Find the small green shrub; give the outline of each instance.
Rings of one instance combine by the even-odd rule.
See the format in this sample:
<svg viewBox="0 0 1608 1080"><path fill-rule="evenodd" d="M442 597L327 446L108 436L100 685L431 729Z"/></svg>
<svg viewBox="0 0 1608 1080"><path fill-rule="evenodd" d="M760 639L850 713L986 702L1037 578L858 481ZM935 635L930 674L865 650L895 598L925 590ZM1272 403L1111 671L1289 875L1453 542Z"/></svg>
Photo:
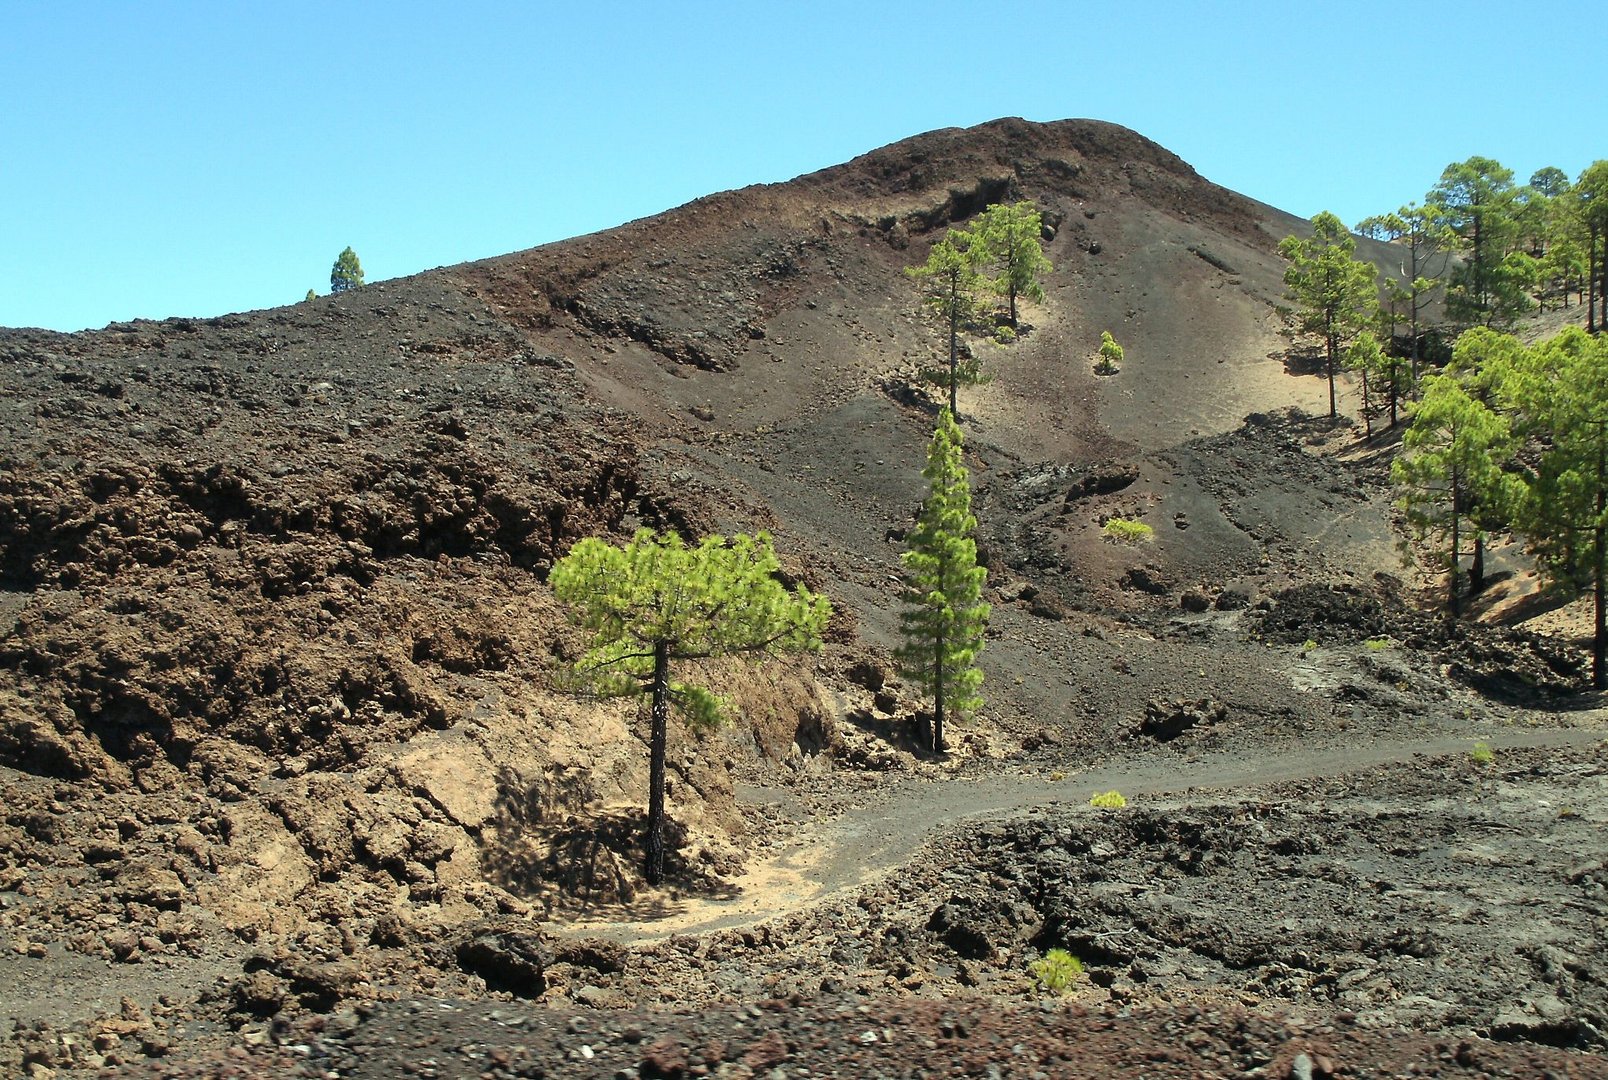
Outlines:
<svg viewBox="0 0 1608 1080"><path fill-rule="evenodd" d="M1061 995L1069 990L1084 973L1084 966L1079 959L1063 949L1052 948L1041 958L1031 963L1029 969L1042 990Z"/></svg>
<svg viewBox="0 0 1608 1080"><path fill-rule="evenodd" d="M1494 750L1488 742L1482 741L1476 741L1470 753L1472 761L1480 765L1488 765L1493 763L1495 759Z"/></svg>
<svg viewBox="0 0 1608 1080"><path fill-rule="evenodd" d="M1115 340L1112 334L1108 331L1102 331L1101 343L1098 354L1099 358L1095 369L1098 374L1105 375L1111 375L1116 374L1123 360L1124 350Z"/></svg>
<svg viewBox="0 0 1608 1080"><path fill-rule="evenodd" d="M1153 540L1154 528L1141 520L1113 517L1106 521L1102 529L1103 534L1107 539L1132 544Z"/></svg>
<svg viewBox="0 0 1608 1080"><path fill-rule="evenodd" d="M1127 806L1127 800L1117 789L1096 794L1090 798L1090 806L1098 808L1121 808Z"/></svg>
<svg viewBox="0 0 1608 1080"><path fill-rule="evenodd" d="M1371 652L1378 652L1389 648L1392 643L1390 639L1381 637L1368 639L1363 642L1365 649Z"/></svg>
<svg viewBox="0 0 1608 1080"><path fill-rule="evenodd" d="M1008 345L1014 343L1017 338L1017 331L1008 325L1000 325L995 330L994 337L997 344L1002 345Z"/></svg>
<svg viewBox="0 0 1608 1080"><path fill-rule="evenodd" d="M1314 640L1309 638L1304 641L1300 650L1304 653L1314 650L1318 647L1318 643Z"/></svg>

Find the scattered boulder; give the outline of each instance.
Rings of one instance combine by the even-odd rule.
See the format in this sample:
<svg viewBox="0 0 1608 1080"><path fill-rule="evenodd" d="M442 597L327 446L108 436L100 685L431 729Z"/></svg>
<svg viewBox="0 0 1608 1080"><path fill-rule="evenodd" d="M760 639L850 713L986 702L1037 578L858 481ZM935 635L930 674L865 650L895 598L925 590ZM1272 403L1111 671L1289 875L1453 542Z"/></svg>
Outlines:
<svg viewBox="0 0 1608 1080"><path fill-rule="evenodd" d="M115 895L126 902L146 905L159 910L179 910L186 891L184 884L175 871L150 859L122 864L121 870L116 874Z"/></svg>
<svg viewBox="0 0 1608 1080"><path fill-rule="evenodd" d="M958 955L968 959L981 960L992 959L996 951L996 945L985 928L979 924L975 910L950 902L939 906L933 913L927 924L927 929L934 932Z"/></svg>
<svg viewBox="0 0 1608 1080"><path fill-rule="evenodd" d="M1087 498L1119 492L1129 487L1139 479L1140 473L1137 465L1130 463L1108 463L1093 468L1075 481L1068 490L1063 503L1063 513L1069 512L1076 503Z"/></svg>
<svg viewBox="0 0 1608 1080"><path fill-rule="evenodd" d="M890 678L890 672L887 664L875 658L863 657L856 660L845 670L844 675L850 682L874 693L882 690Z"/></svg>
<svg viewBox="0 0 1608 1080"><path fill-rule="evenodd" d="M1227 706L1222 702L1209 697L1190 701L1151 700L1147 703L1145 717L1138 725L1137 734L1162 742L1170 741L1198 727L1209 726L1226 721L1228 714Z"/></svg>
<svg viewBox="0 0 1608 1080"><path fill-rule="evenodd" d="M1227 611L1242 610L1250 607L1256 598L1255 586L1246 582L1233 582L1223 588L1215 600L1215 607L1219 610Z"/></svg>
<svg viewBox="0 0 1608 1080"><path fill-rule="evenodd" d="M995 960L1000 947L1030 938L1040 928L1041 920L1037 911L1012 892L992 890L983 892L957 892L932 912L925 929L935 934L963 959L983 961Z"/></svg>
<svg viewBox="0 0 1608 1080"><path fill-rule="evenodd" d="M279 965L277 971L288 981L289 989L298 999L303 1008L317 1012L329 1012L343 999L352 995L358 985L367 981L361 965L349 960L321 961L293 958Z"/></svg>
<svg viewBox="0 0 1608 1080"><path fill-rule="evenodd" d="M1040 592L1035 584L1024 579L1016 579L1000 585L998 592L1002 602L1030 601Z"/></svg>
<svg viewBox="0 0 1608 1080"><path fill-rule="evenodd" d="M555 959L559 962L591 968L601 973L612 974L623 972L626 966L627 954L625 947L615 942L594 938L588 938L562 945L556 950Z"/></svg>
<svg viewBox="0 0 1608 1080"><path fill-rule="evenodd" d="M370 943L381 948L404 948L411 944L416 936L397 912L388 912L375 920L370 935Z"/></svg>
<svg viewBox="0 0 1608 1080"><path fill-rule="evenodd" d="M282 1010L289 997L289 987L285 980L264 969L260 969L249 973L236 981L230 989L235 1010L248 1015L265 1018L274 1015Z"/></svg>
<svg viewBox="0 0 1608 1080"><path fill-rule="evenodd" d="M1063 620L1068 617L1069 612L1064 604L1054 597L1041 593L1036 593L1029 603L1029 612L1036 617L1056 621Z"/></svg>
<svg viewBox="0 0 1608 1080"><path fill-rule="evenodd" d="M490 990L507 992L516 997L531 999L539 997L547 988L546 970L554 960L553 953L537 935L513 930L477 932L462 940L455 951L460 967L467 973L479 976Z"/></svg>
<svg viewBox="0 0 1608 1080"><path fill-rule="evenodd" d="M1172 583L1158 566L1131 566L1120 581L1122 588L1135 590L1157 596L1167 596L1172 590Z"/></svg>

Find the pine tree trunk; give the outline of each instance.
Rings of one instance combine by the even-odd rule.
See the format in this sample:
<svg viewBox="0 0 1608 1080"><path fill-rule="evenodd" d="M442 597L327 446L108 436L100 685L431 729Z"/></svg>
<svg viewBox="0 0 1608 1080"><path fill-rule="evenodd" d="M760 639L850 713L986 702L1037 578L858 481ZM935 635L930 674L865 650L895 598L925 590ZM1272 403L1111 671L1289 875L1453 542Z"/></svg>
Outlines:
<svg viewBox="0 0 1608 1080"><path fill-rule="evenodd" d="M1600 690L1608 687L1608 596L1604 594L1608 587L1604 572L1608 569L1608 560L1605 556L1605 547L1608 543L1604 528L1599 526L1595 531L1596 555L1594 590L1593 687ZM1601 510L1602 499L1599 495L1599 514Z"/></svg>
<svg viewBox="0 0 1608 1080"><path fill-rule="evenodd" d="M958 418L957 392L958 374L958 346L957 342L958 328L958 270L952 271L951 294L949 309L949 392L951 416Z"/></svg>
<svg viewBox="0 0 1608 1080"><path fill-rule="evenodd" d="M945 672L944 657L945 645L943 629L940 623L935 634L934 707L931 751L936 754L943 752L943 723L945 707Z"/></svg>
<svg viewBox="0 0 1608 1080"><path fill-rule="evenodd" d="M1476 212L1473 216L1472 266L1475 277L1475 295L1478 308L1485 316L1483 325L1490 326L1493 313L1489 310L1487 273L1489 268L1485 265L1482 247L1482 215Z"/></svg>
<svg viewBox="0 0 1608 1080"><path fill-rule="evenodd" d="M1589 229L1589 250L1586 277L1588 294L1586 307L1588 319L1587 330L1593 334L1596 330L1596 296L1598 231L1594 227Z"/></svg>
<svg viewBox="0 0 1608 1080"><path fill-rule="evenodd" d="M650 786L646 843L646 878L650 885L659 885L664 877L666 857L665 824L665 795L668 715L669 709L668 644L659 641L654 648L654 666L651 705L650 761Z"/></svg>
<svg viewBox="0 0 1608 1080"><path fill-rule="evenodd" d="M1599 268L1598 275L1597 295L1600 308L1596 324L1598 331L1608 330L1608 236L1605 236L1603 245L1598 257Z"/></svg>
<svg viewBox="0 0 1608 1080"><path fill-rule="evenodd" d="M1328 382L1330 415L1331 420L1337 418L1336 373L1335 369L1336 357L1336 342L1334 333L1329 333L1326 337L1326 369Z"/></svg>
<svg viewBox="0 0 1608 1080"><path fill-rule="evenodd" d="M1602 518L1608 509L1608 444L1603 425L1598 425L1597 491L1596 504L1598 523L1594 530L1594 621L1593 644L1593 688L1600 690L1608 686L1608 641L1608 582L1604 582L1608 574L1608 537Z"/></svg>
<svg viewBox="0 0 1608 1080"><path fill-rule="evenodd" d="M1373 404L1368 372L1365 368L1362 373L1362 397L1363 401L1362 410L1365 423L1365 436L1371 439L1373 432L1372 426Z"/></svg>
<svg viewBox="0 0 1608 1080"><path fill-rule="evenodd" d="M1485 540L1483 531L1477 530L1474 540L1474 548L1470 574L1470 594L1476 594L1482 591L1485 586Z"/></svg>
<svg viewBox="0 0 1608 1080"><path fill-rule="evenodd" d="M1410 360L1412 380L1415 386L1419 378L1421 353L1419 321L1419 295L1415 284L1411 304L1411 341Z"/></svg>
<svg viewBox="0 0 1608 1080"><path fill-rule="evenodd" d="M1460 546L1460 534L1459 530L1461 506L1458 472L1454 464L1451 477L1452 487L1451 509L1450 566L1448 593L1448 605L1451 616L1455 619L1459 614L1459 591L1458 587Z"/></svg>

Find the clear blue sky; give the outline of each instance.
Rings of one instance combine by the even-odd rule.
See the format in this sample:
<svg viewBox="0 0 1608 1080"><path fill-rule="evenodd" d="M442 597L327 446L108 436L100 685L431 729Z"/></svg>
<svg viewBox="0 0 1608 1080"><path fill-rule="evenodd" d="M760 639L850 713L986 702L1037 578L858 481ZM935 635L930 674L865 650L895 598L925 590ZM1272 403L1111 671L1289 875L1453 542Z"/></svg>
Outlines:
<svg viewBox="0 0 1608 1080"><path fill-rule="evenodd" d="M498 254L612 226L723 189L790 178L923 131L1017 114L1037 121L1082 116L1121 123L1175 151L1211 180L1303 216L1331 208L1349 222L1423 196L1447 163L1477 154L1495 157L1524 178L1549 163L1574 176L1608 147L1582 143L1600 135L1608 94L1598 54L1602 0L1562 0L1530 8L1481 0L1452 4L1251 2L987 4L816 0L792 3L263 3L0 0L0 325L77 329L135 317L216 314L295 302L311 287L325 293L335 254L353 245L371 281Z"/></svg>

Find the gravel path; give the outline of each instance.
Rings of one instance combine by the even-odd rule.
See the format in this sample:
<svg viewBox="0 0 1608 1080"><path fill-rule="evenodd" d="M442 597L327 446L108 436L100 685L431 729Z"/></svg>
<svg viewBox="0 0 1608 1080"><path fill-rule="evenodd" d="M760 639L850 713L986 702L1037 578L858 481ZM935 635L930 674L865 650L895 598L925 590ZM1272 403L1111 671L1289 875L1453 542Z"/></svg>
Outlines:
<svg viewBox="0 0 1608 1080"><path fill-rule="evenodd" d="M646 916L551 922L549 929L561 936L601 938L623 944L645 944L684 934L700 934L754 925L799 910L898 871L941 824L1009 816L1037 806L1084 805L1094 793L1115 789L1127 795L1176 795L1199 789L1238 789L1347 774L1380 765L1468 752L1477 737L1498 752L1511 748L1579 746L1602 740L1604 710L1580 714L1581 723L1600 725L1563 728L1503 729L1473 736L1386 741L1276 751L1254 755L1225 751L1167 761L1150 752L1067 775L990 775L982 778L906 779L885 788L836 819L807 826L778 854L751 863L727 899L681 899Z"/></svg>

